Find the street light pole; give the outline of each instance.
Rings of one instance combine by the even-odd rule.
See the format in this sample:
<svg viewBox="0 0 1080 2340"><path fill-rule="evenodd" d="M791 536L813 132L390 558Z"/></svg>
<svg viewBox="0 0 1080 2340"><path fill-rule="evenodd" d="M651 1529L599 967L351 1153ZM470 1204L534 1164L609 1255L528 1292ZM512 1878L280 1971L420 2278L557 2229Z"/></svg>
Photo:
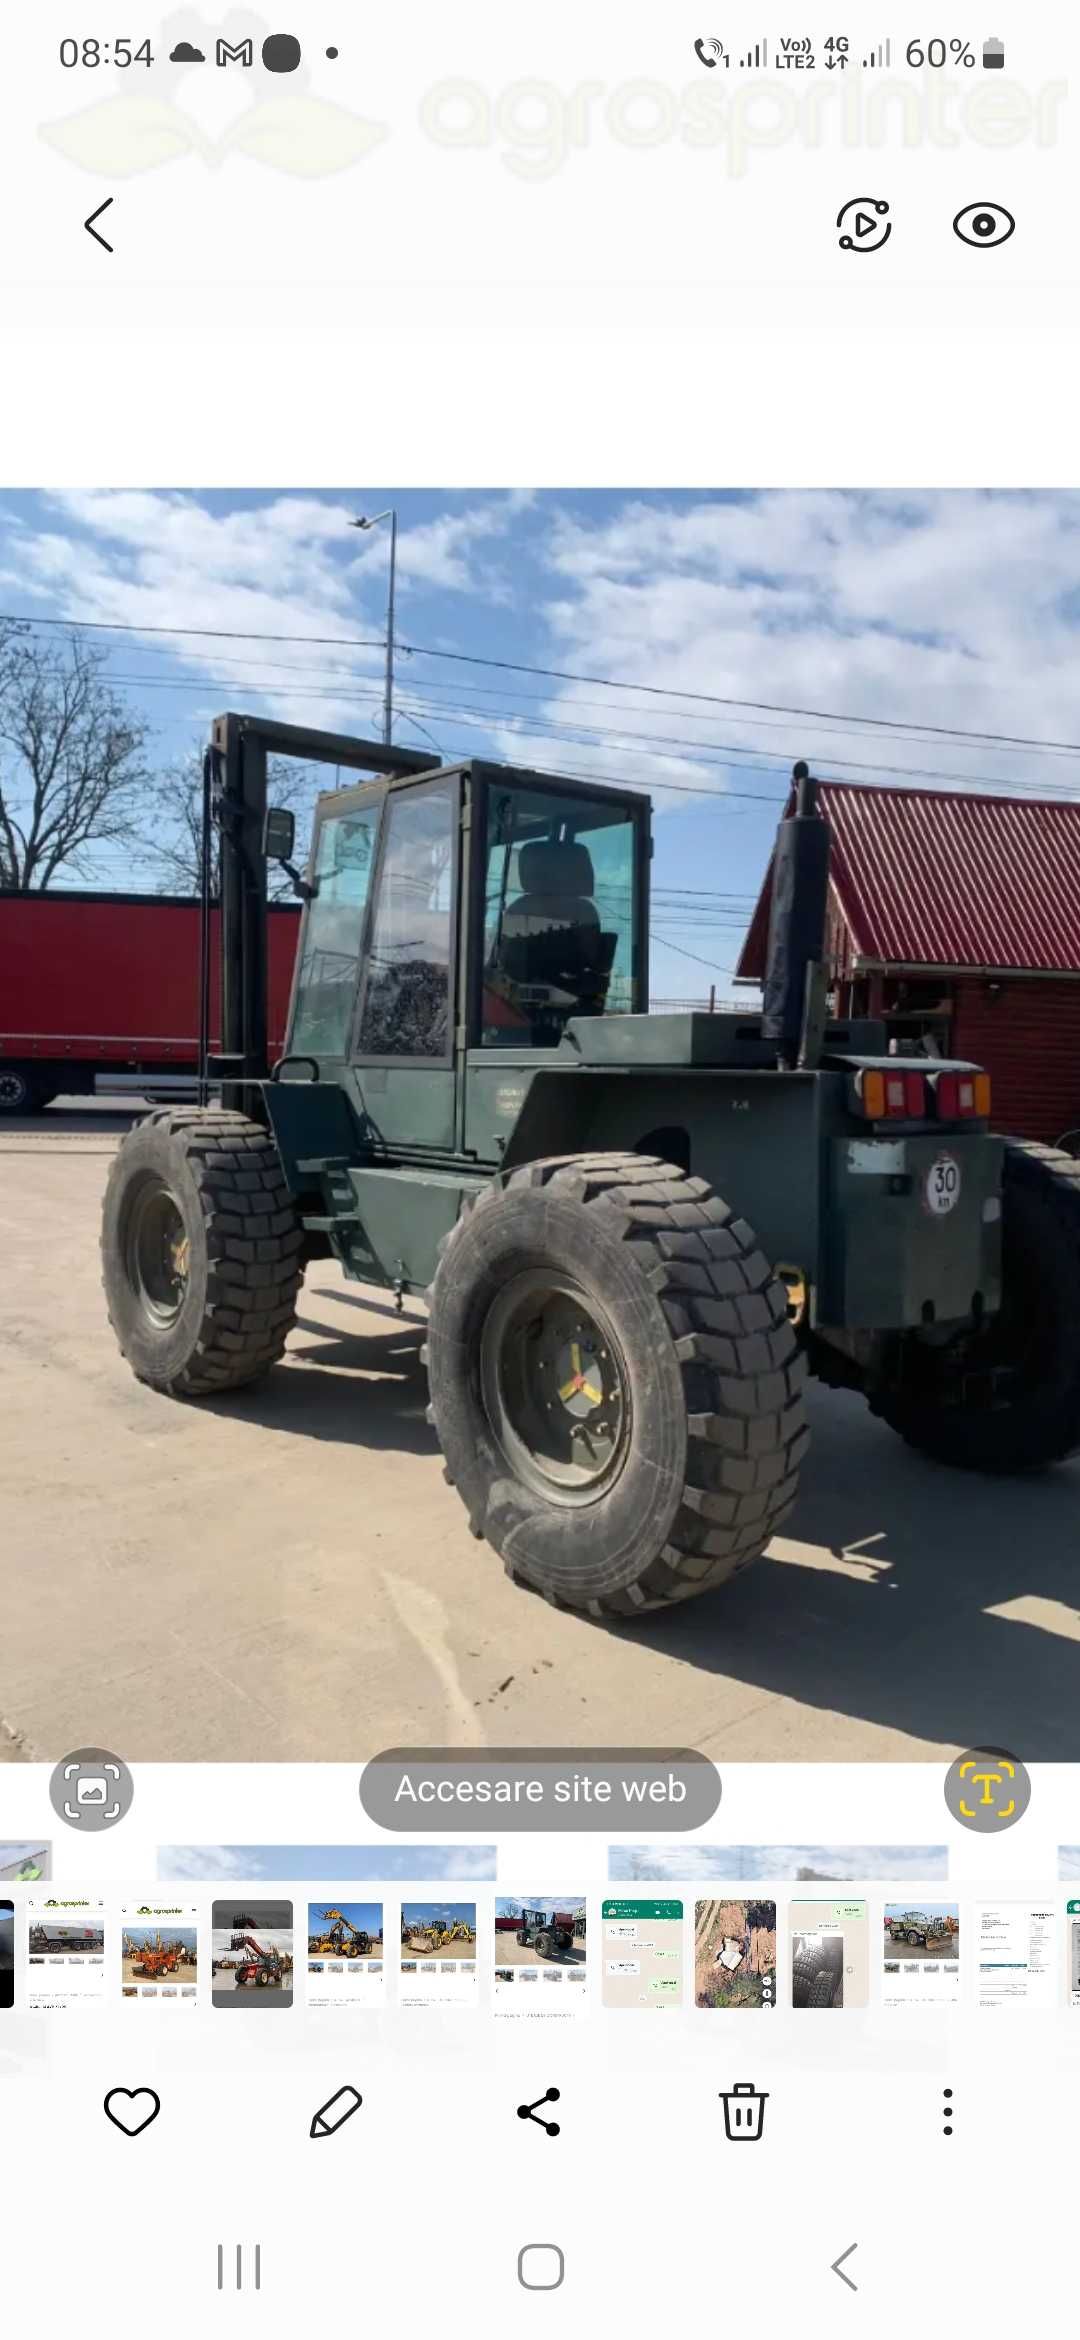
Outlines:
<svg viewBox="0 0 1080 2340"><path fill-rule="evenodd" d="M397 541L397 513L394 507L373 516L360 516L348 524L363 531L369 531L387 519L390 524L390 549L386 641L386 655L383 712L383 739L387 744L391 743L393 716L394 639Z"/></svg>
<svg viewBox="0 0 1080 2340"><path fill-rule="evenodd" d="M384 710L384 742L391 743L393 714L393 674L397 527L397 510L391 509L390 514L390 546Z"/></svg>

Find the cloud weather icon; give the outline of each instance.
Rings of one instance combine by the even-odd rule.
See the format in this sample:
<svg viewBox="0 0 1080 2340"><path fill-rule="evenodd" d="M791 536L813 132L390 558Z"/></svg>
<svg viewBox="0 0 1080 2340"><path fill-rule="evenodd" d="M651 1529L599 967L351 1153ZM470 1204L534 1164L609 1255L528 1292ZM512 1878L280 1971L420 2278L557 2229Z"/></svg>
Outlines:
<svg viewBox="0 0 1080 2340"><path fill-rule="evenodd" d="M180 41L170 52L170 62L177 64L191 64L205 62L205 54L193 44L187 41Z"/></svg>

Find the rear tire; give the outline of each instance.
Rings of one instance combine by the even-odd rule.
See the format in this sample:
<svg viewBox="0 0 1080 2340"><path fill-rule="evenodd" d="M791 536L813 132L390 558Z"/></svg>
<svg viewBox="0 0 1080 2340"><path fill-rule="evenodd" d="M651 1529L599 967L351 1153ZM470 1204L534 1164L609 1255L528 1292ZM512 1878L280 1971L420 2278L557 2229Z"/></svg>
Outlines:
<svg viewBox="0 0 1080 2340"><path fill-rule="evenodd" d="M125 1136L114 1161L106 1188L102 1237L103 1279L110 1321L122 1351L139 1380L177 1398L193 1398L247 1385L262 1376L281 1355L294 1318L302 1271L302 1235L270 1134L245 1116L218 1109L174 1108L152 1113Z"/></svg>
<svg viewBox="0 0 1080 2340"><path fill-rule="evenodd" d="M900 1390L872 1394L871 1407L910 1445L944 1463L997 1476L1044 1468L1080 1451L1080 1162L1059 1150L1015 1139L1005 1143L1003 1186L1003 1307L982 1333L965 1340L961 1353L914 1346L908 1361L919 1369Z"/></svg>
<svg viewBox="0 0 1080 2340"><path fill-rule="evenodd" d="M749 1228L701 1180L656 1159L613 1153L537 1161L491 1184L445 1240L431 1293L428 1352L432 1419L474 1531L495 1546L512 1577L594 1617L626 1618L717 1587L758 1558L794 1501L799 1464L808 1443L802 1396L806 1367L787 1317L787 1298ZM593 1400L593 1419L584 1422L584 1456L600 1441L600 1461L591 1472L555 1455L563 1430L571 1455L582 1454L582 1406ZM574 1310L590 1333L573 1346ZM500 1325L506 1337L491 1355Z"/></svg>
<svg viewBox="0 0 1080 2340"><path fill-rule="evenodd" d="M42 1111L50 1098L46 1097L44 1086L32 1071L21 1065L7 1063L0 1065L0 1117L32 1116Z"/></svg>

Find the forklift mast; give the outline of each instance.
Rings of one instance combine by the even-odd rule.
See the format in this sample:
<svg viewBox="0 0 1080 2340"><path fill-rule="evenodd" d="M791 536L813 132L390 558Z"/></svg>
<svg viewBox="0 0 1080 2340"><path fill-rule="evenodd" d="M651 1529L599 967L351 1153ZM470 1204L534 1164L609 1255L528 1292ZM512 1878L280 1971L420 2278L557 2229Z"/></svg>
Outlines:
<svg viewBox="0 0 1080 2340"><path fill-rule="evenodd" d="M267 832L269 754L389 777L412 776L441 768L439 757L386 744L281 724L271 719L228 713L215 718L204 768L200 1033L200 1097L205 1103L210 1083L220 1081L223 1106L260 1118L259 1101L252 1093L268 1076L268 962L266 869L268 857L289 861L289 852L276 852ZM210 1054L210 912L212 888L212 829L219 835L221 923L220 1055Z"/></svg>

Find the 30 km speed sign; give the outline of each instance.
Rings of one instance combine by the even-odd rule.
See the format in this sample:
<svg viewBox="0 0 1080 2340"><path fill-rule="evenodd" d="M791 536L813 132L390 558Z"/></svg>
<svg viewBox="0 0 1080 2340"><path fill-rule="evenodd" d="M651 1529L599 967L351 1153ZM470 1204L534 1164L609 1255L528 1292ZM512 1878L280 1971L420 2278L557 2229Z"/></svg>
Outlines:
<svg viewBox="0 0 1080 2340"><path fill-rule="evenodd" d="M923 1183L923 1204L932 1216L947 1216L955 1207L960 1197L962 1180L960 1166L956 1158L945 1152L936 1158L925 1175Z"/></svg>

